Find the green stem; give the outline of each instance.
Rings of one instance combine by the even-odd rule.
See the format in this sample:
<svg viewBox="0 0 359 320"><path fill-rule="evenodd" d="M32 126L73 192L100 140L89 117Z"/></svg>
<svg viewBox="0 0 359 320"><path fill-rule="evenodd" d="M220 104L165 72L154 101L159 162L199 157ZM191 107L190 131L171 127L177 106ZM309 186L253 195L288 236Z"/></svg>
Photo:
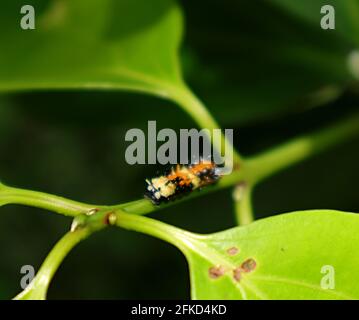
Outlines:
<svg viewBox="0 0 359 320"><path fill-rule="evenodd" d="M183 252L186 250L187 245L184 244L191 240L190 239L194 237L194 234L159 221L151 218L125 213L122 211L117 211L114 213L116 216L116 220L113 224L119 227L130 230L146 234L160 239L172 244L178 248Z"/></svg>
<svg viewBox="0 0 359 320"><path fill-rule="evenodd" d="M68 253L81 241L88 237L92 233L90 228L80 228L77 230L66 234L55 246L45 260L41 267L36 276L27 288L13 299L20 300L42 300L46 299L46 296L49 285L55 273L62 262Z"/></svg>
<svg viewBox="0 0 359 320"><path fill-rule="evenodd" d="M252 192L252 187L245 183L241 183L243 184L238 184L235 188L233 192L233 196L235 208L235 214L238 225L246 225L251 223L254 219L251 200Z"/></svg>
<svg viewBox="0 0 359 320"><path fill-rule="evenodd" d="M68 216L76 216L87 212L97 207L95 206L74 201L61 197L45 193L29 190L15 188L0 184L0 206L10 204L17 204L41 208L47 210Z"/></svg>
<svg viewBox="0 0 359 320"><path fill-rule="evenodd" d="M71 216L75 216L90 212L94 209L103 209L116 210L120 209L124 212L133 214L142 215L150 213L191 199L200 196L242 183L248 183L252 186L273 174L305 159L359 133L359 114L342 121L335 125L316 133L295 139L278 147L255 156L248 159L244 159L240 170L235 170L229 175L222 177L218 183L214 186L210 186L199 192L194 192L188 196L171 203L159 206L153 205L149 200L143 199L113 206L96 206L77 202L45 193L19 189L8 187L0 184L0 206L12 203L33 206Z"/></svg>
<svg viewBox="0 0 359 320"><path fill-rule="evenodd" d="M307 158L325 150L359 133L359 114L355 115L318 132L303 136L295 139L271 150L255 156L245 161L245 174L252 183L256 183L282 170Z"/></svg>
<svg viewBox="0 0 359 320"><path fill-rule="evenodd" d="M32 281L29 286L14 298L16 300L45 300L46 298L49 286L56 272L63 261L70 251L81 241L85 239L93 233L102 229L108 224L115 225L126 229L143 233L163 240L175 246L185 254L192 246L197 235L156 220L136 215L124 213L120 208L115 211L107 209L97 213L92 216L86 217L82 220L82 224L79 224L77 229L66 234L54 247L46 258L35 277ZM104 218L107 218L106 223ZM80 216L75 218L77 220Z"/></svg>
<svg viewBox="0 0 359 320"><path fill-rule="evenodd" d="M196 235L177 228L149 218L137 216L161 209L168 206L155 206L147 200L141 200L110 207L102 207L100 211L92 216L86 217L82 220L83 216L75 217L83 222L75 224L79 227L73 232L67 234L54 248L45 261L36 277L27 289L18 295L16 299L44 299L50 282L59 265L71 249L79 242L95 231L102 229L108 224L113 224L128 229L148 234L164 240L176 246L183 251L193 247L193 240ZM230 175L223 177L216 186L207 188L201 192L193 193L187 199L241 183L246 183L247 187L242 196L238 197L238 221L242 224L250 223L253 219L250 202L251 189L254 184L281 170L359 133L359 114L319 132L296 139L279 147L244 161L244 165L239 171L235 171ZM95 206L85 205L51 195L31 191L14 189L0 184L0 204L11 203L18 203L36 206L70 215L78 215L84 212L89 213ZM176 204L182 201L178 200Z"/></svg>
<svg viewBox="0 0 359 320"><path fill-rule="evenodd" d="M191 117L198 125L201 128L210 130L211 134L210 138L212 142L215 149L219 151L223 155L227 155L225 160L227 165L232 166L239 167L241 162L241 158L239 154L234 150L233 146L226 138L222 132L220 141L216 141L216 139L213 139L213 129L222 129L219 125L209 112L203 103L193 94L191 90L184 86L181 90L176 87L167 89L170 93L171 98L181 106Z"/></svg>

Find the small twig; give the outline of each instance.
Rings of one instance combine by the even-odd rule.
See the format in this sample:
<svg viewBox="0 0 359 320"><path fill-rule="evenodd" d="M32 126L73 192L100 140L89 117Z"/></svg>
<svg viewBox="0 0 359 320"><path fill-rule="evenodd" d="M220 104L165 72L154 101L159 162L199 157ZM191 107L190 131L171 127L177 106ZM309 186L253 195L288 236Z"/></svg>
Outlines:
<svg viewBox="0 0 359 320"><path fill-rule="evenodd" d="M253 222L254 218L251 201L252 188L246 183L241 183L234 188L232 196L234 201L235 211L236 220L238 225L246 225Z"/></svg>

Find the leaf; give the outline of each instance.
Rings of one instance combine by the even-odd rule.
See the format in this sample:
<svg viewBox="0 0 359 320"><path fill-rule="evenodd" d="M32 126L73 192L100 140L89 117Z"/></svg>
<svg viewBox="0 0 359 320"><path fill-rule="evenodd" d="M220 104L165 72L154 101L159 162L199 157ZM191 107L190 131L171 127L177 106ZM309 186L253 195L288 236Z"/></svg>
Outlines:
<svg viewBox="0 0 359 320"><path fill-rule="evenodd" d="M136 90L166 97L166 86L182 83L177 53L182 31L182 16L178 7L173 0L157 0L153 1L139 0L95 0L90 2L86 0L67 1L63 0L43 1L31 1L27 3L34 6L36 14L36 30L22 30L16 21L20 21L19 9L24 4L17 0L6 3L0 13L0 41L4 44L0 52L0 91L39 89L77 88L119 89Z"/></svg>
<svg viewBox="0 0 359 320"><path fill-rule="evenodd" d="M359 237L357 231L359 227L359 218L356 214L325 210L315 210L290 213L261 220L244 227L237 227L223 232L202 236L194 235L184 241L185 249L183 250L188 260L190 268L192 298L197 299L359 299L359 288L352 279L359 266ZM321 281L325 275L321 271L324 266L333 266L335 273L335 289L321 289ZM249 273L240 269L253 269Z"/></svg>

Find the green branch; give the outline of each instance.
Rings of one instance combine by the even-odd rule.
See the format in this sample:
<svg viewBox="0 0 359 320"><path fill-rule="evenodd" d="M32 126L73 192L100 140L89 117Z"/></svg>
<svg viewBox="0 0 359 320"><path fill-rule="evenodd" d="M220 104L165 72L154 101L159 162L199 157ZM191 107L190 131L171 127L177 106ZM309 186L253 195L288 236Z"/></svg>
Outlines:
<svg viewBox="0 0 359 320"><path fill-rule="evenodd" d="M73 247L92 233L109 225L113 225L143 233L162 239L176 246L184 252L195 235L191 233L149 218L139 216L188 200L194 197L228 187L238 185L234 195L236 200L237 218L241 225L249 223L253 220L250 199L252 186L271 175L332 146L359 133L359 115L357 115L316 133L298 138L281 146L251 158L244 160L244 165L238 170L229 175L222 178L216 186L206 188L201 192L195 192L181 200L162 206L155 206L150 201L145 199L122 204L116 206L98 207L98 211L93 209L97 206L83 204L47 194L12 188L0 184L0 204L16 203L39 207L68 215L76 216L73 225L72 232L67 233L54 248L46 259L35 278L27 288L15 298L18 299L44 299L51 280L60 264Z"/></svg>
<svg viewBox="0 0 359 320"><path fill-rule="evenodd" d="M41 192L10 187L0 183L0 206L11 204L16 204L40 208L68 216L75 216L89 212L95 208L100 208L93 205L81 203L57 196Z"/></svg>
<svg viewBox="0 0 359 320"><path fill-rule="evenodd" d="M67 233L53 248L43 263L38 272L27 288L17 295L14 300L45 300L46 298L49 286L56 272L63 261L70 251L80 242L85 239L93 233L101 230L109 225L116 226L150 235L172 244L184 252L186 251L190 241L195 239L196 235L192 233L172 226L156 220L136 215L126 213L119 209L116 210L104 209L90 216L77 216L74 220L73 226L75 226L74 230Z"/></svg>
<svg viewBox="0 0 359 320"><path fill-rule="evenodd" d="M88 237L91 233L91 228L80 228L72 232L68 232L55 246L45 260L35 277L26 289L19 294L13 299L20 300L42 300L46 299L48 288L55 273L62 262L68 253L81 241Z"/></svg>
<svg viewBox="0 0 359 320"><path fill-rule="evenodd" d="M225 160L227 165L232 166L239 167L241 163L241 158L237 151L233 149L233 145L226 139L222 132L221 141L214 141L212 133L214 129L222 129L219 125L209 112L205 106L192 92L192 91L185 86L182 88L174 87L170 87L167 89L173 101L183 108L189 115L198 125L201 129L207 129L211 131L211 135L210 138L213 145L216 150L227 156Z"/></svg>
<svg viewBox="0 0 359 320"><path fill-rule="evenodd" d="M246 183L242 183L237 185L234 189L232 194L234 202L235 210L235 214L238 225L246 225L251 223L254 219L252 207L252 187Z"/></svg>
<svg viewBox="0 0 359 320"><path fill-rule="evenodd" d="M229 175L223 177L217 185L206 188L199 192L194 192L190 195L184 198L171 203L159 206L155 206L149 201L144 199L122 204L113 208L121 208L124 212L141 215L150 213L191 199L195 197L204 195L207 193L216 191L243 183L249 184L251 189L259 182L270 176L318 153L330 148L343 141L359 134L359 114L343 120L338 123L320 131L297 138L280 146L260 154L246 159L242 159L243 163L240 169L234 171ZM247 217L238 217L239 220L250 222L252 219L250 200L250 191L244 197L241 202L237 204L243 212L244 207Z"/></svg>
<svg viewBox="0 0 359 320"><path fill-rule="evenodd" d="M13 188L0 184L0 205L11 204L19 204L37 207L70 216L75 216L92 212L96 209L116 210L120 209L124 212L133 214L142 215L150 213L170 206L179 204L192 198L200 196L242 183L248 183L252 186L266 178L317 153L327 149L337 144L342 141L359 134L359 114L349 118L316 133L297 138L291 141L273 149L247 159L242 159L243 163L239 170L235 170L229 175L222 177L218 183L214 186L210 186L198 192L194 192L188 196L173 202L159 206L153 205L149 200L145 199L138 200L113 206L98 206L77 202L49 194L27 190Z"/></svg>
<svg viewBox="0 0 359 320"><path fill-rule="evenodd" d="M321 152L341 142L359 134L359 114L357 114L324 129L295 139L271 150L255 156L246 160L245 163L245 168L243 168L245 175L253 184L259 182L268 177L273 175L279 171L283 170L290 166L295 164Z"/></svg>
<svg viewBox="0 0 359 320"><path fill-rule="evenodd" d="M186 247L182 243L187 242L195 235L192 233L167 224L151 218L130 214L125 213L120 210L113 212L113 213L116 218L114 218L111 224L126 229L146 234L160 239L172 244L178 248L182 251L184 251Z"/></svg>

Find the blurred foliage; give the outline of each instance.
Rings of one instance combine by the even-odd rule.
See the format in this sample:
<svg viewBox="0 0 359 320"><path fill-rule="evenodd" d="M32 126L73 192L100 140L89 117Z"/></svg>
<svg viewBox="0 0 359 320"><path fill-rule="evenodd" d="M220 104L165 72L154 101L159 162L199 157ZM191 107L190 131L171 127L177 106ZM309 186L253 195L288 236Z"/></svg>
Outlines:
<svg viewBox="0 0 359 320"><path fill-rule="evenodd" d="M336 31L324 31L319 28L320 15L316 8L322 1L291 1L210 0L180 2L185 15L185 32L181 60L185 67L184 77L223 126L236 128L235 144L243 154L251 154L301 133L317 128L358 109L357 83L348 67L347 57L357 46L357 19L352 19L359 11L356 0L338 1L325 1L340 7ZM170 102L149 96L110 92L52 91L8 94L0 96L0 180L12 185L41 190L92 203L118 203L142 197L145 177L153 175L160 168L152 166L128 166L124 158L126 130L133 127L146 128L148 120L158 120L158 127L184 128L194 126L193 121ZM172 247L155 239L121 230L110 229L93 236L76 248L69 256L56 275L48 298L189 298L188 270L184 257ZM73 36L69 39L56 30L56 18L47 19L53 29L48 53L41 47L31 45L32 39L18 29L19 11L22 1L6 0L0 6L0 87L12 79L32 81L48 75L50 59L60 59L51 74L54 81L81 76L82 80L91 80L90 68L97 66L105 80L116 77L121 85L122 74L112 75L112 63L117 60L118 44L115 39L121 39L121 8L109 1L92 2L87 11L77 11L76 19L65 26ZM357 211L359 204L356 189L359 173L356 169L358 154L358 138L278 175L258 187L255 192L254 205L257 217L266 217L275 213L316 208L324 208ZM38 268L46 255L70 223L65 218L30 208L10 206L1 209L2 223L0 227L0 298L12 297L19 291L20 267L26 263ZM210 197L201 198L155 213L154 217L195 232L212 232L228 228L234 224L229 191L222 191ZM132 27L137 28L156 21L139 16L139 21L134 21ZM34 4L41 14L49 8L50 1L38 1ZM151 2L152 8L143 8L144 12L152 12L156 16L166 13L166 5L159 11ZM158 71L151 63L151 50L144 52L137 53L145 55L149 71ZM150 46L167 45L168 41L161 37ZM71 58L73 68L64 69L61 63ZM83 1L73 1L74 10ZM175 72L170 66L167 71L172 77ZM171 39L181 35L165 35Z"/></svg>

